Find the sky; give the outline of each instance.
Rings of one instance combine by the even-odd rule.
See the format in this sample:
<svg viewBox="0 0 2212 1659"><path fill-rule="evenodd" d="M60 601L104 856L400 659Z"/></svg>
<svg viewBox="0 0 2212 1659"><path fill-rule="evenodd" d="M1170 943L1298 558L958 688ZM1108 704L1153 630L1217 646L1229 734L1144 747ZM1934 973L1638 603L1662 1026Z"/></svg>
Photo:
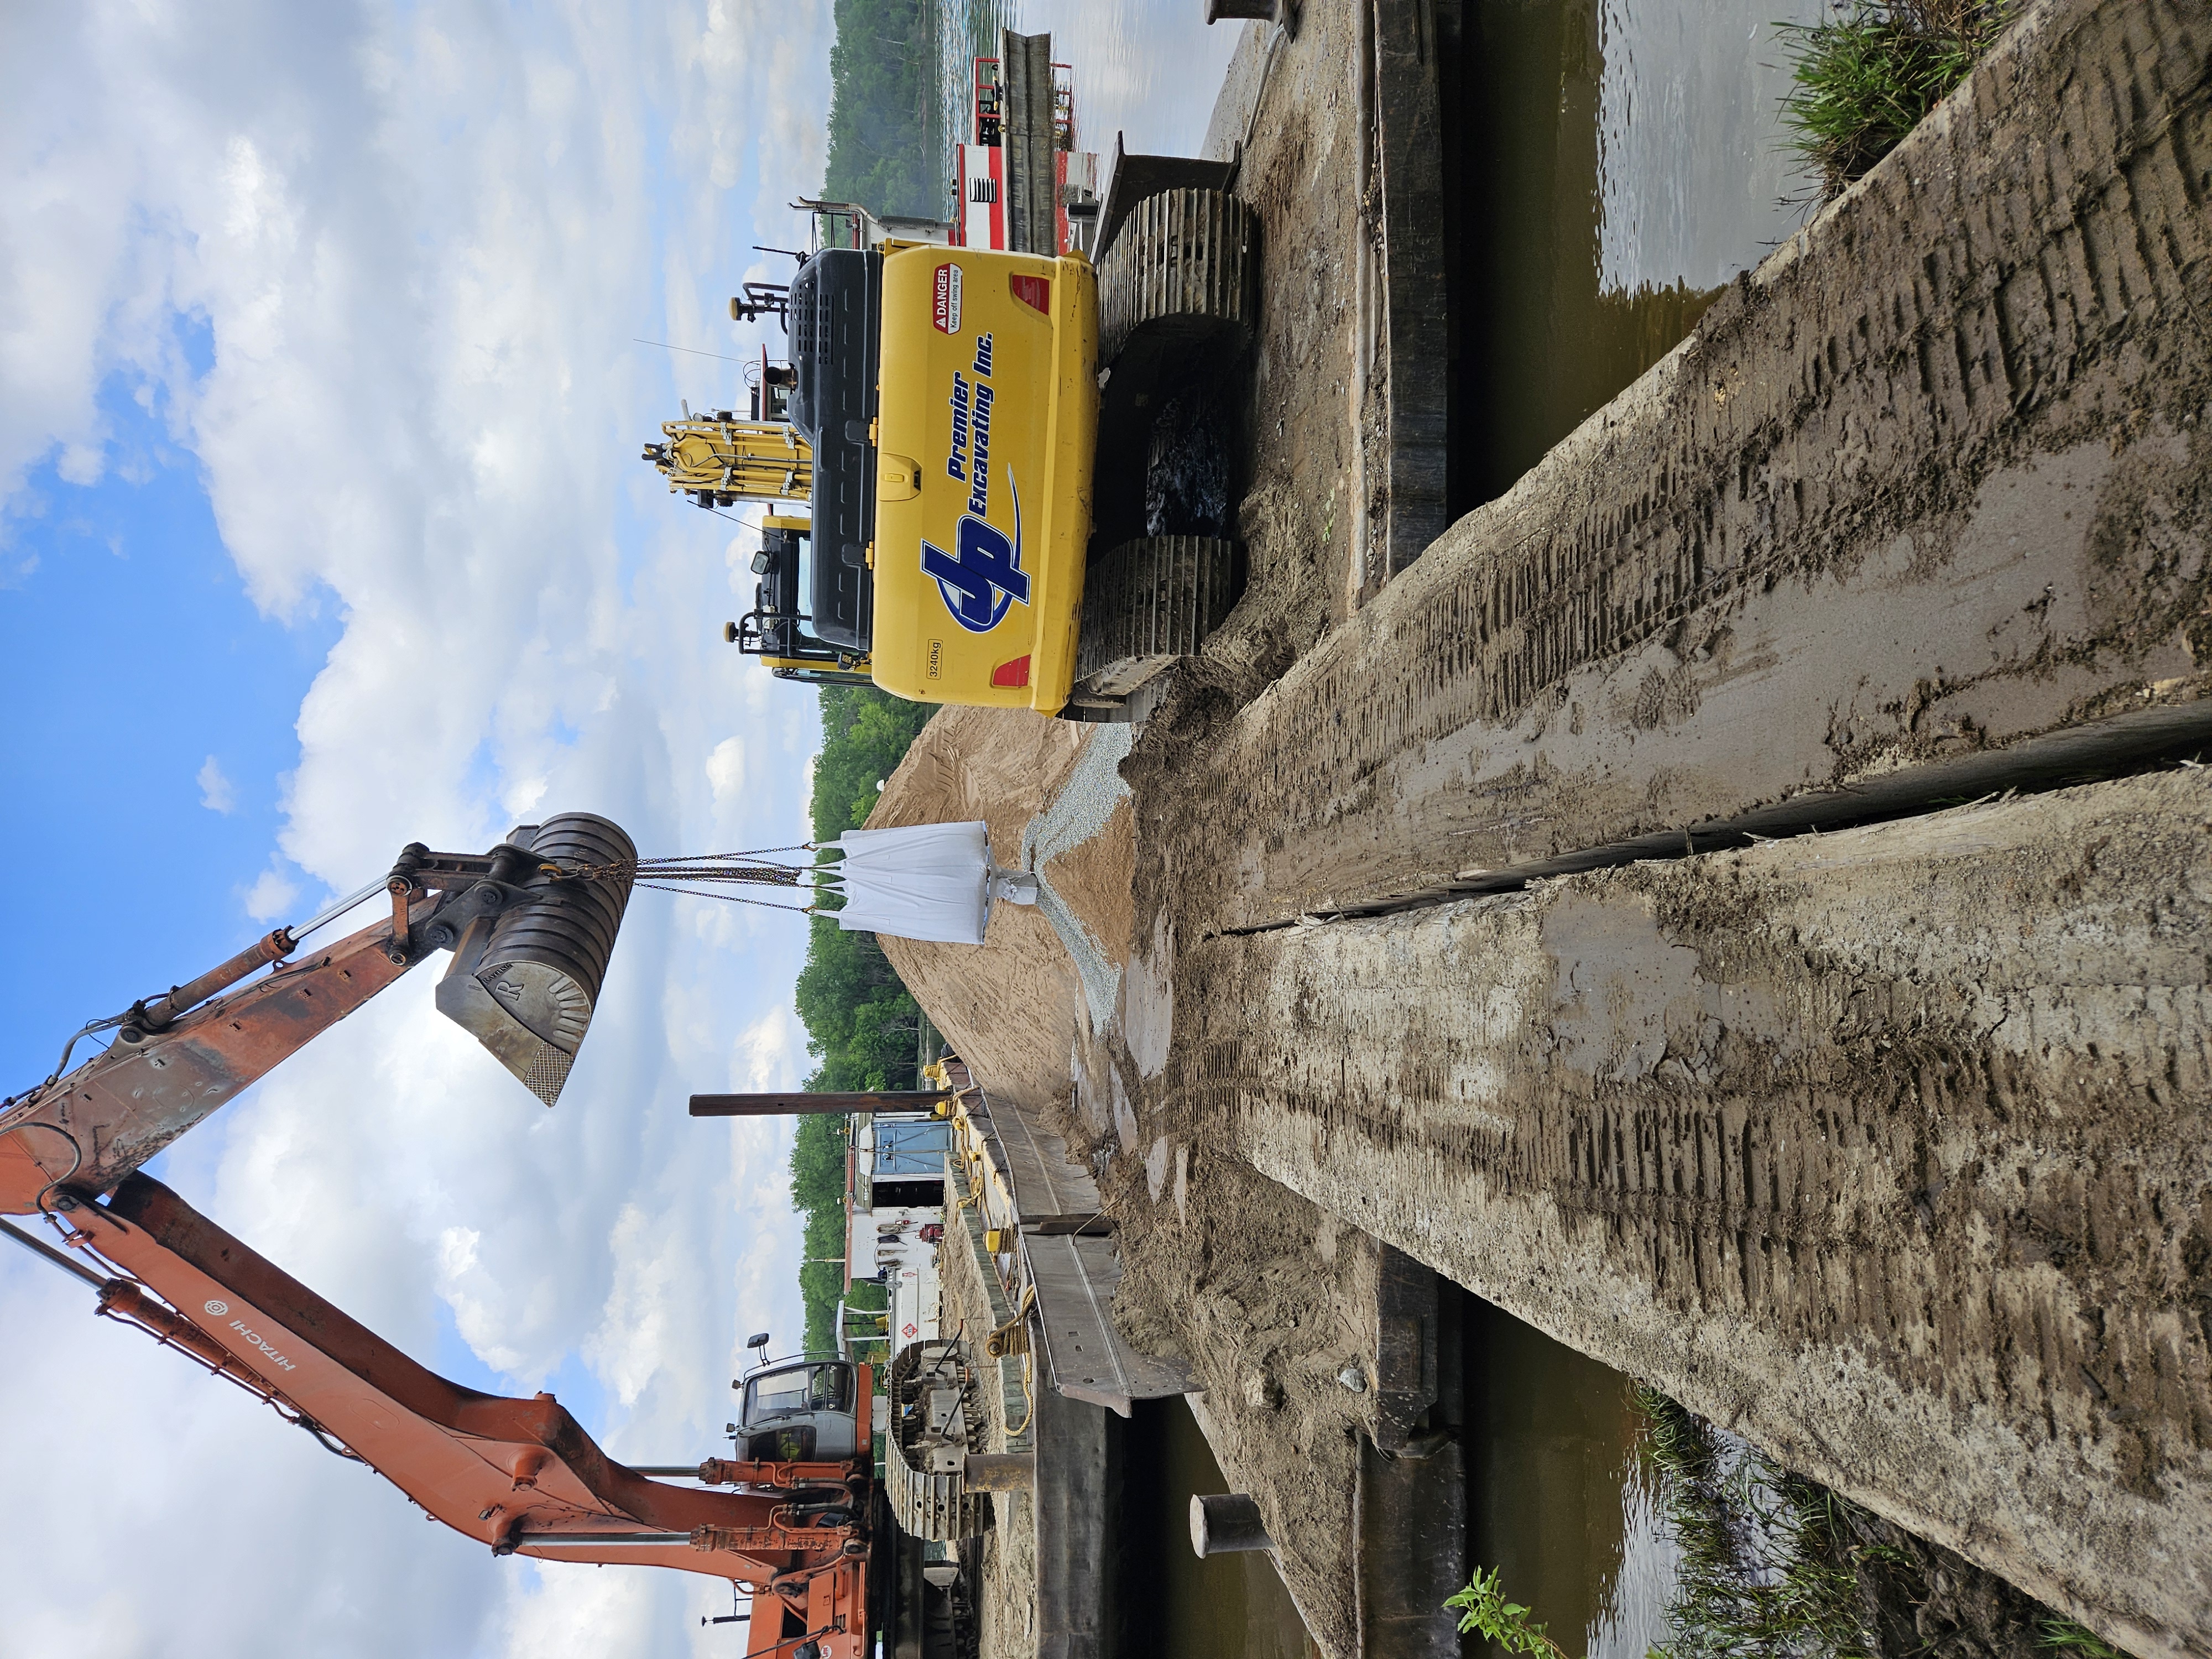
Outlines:
<svg viewBox="0 0 2212 1659"><path fill-rule="evenodd" d="M651 855L785 846L803 839L816 700L738 659L719 635L751 589L741 526L675 501L637 450L677 409L732 404L738 364L635 344L635 336L743 359L781 338L726 319L737 284L789 268L752 247L803 245L789 200L822 179L831 0L680 0L653 5L87 1L0 6L0 757L9 805L0 846L14 874L0 1095L44 1079L70 1030L183 979L383 872L406 842L472 853L550 811L605 813ZM690 1091L795 1086L808 1066L791 998L804 927L772 912L636 894L586 1043L551 1112L431 1006L435 961L306 1048L159 1158L150 1171L216 1221L413 1356L462 1383L513 1395L550 1389L618 1459L684 1462L719 1450L746 1333L799 1331L787 1123L690 1121ZM692 1575L496 1559L174 1354L93 1313L84 1286L12 1248L1 1252L0 1484L15 1515L0 1556L0 1659L55 1651L139 1656L674 1656L738 1651L726 1585ZM1030 26L1059 27L1107 147L1194 152L1235 34L1203 29L1194 0L1040 1Z"/></svg>
<svg viewBox="0 0 2212 1659"><path fill-rule="evenodd" d="M0 8L0 603L8 864L19 872L0 1093L44 1078L69 1030L188 975L383 872L405 842L481 852L514 823L566 808L607 814L651 854L755 848L801 841L815 700L739 661L719 633L739 606L741 528L675 503L637 453L678 403L730 404L738 366L632 344L634 335L744 357L763 337L726 320L726 295L803 232L784 204L822 178L829 3L348 6L89 2ZM746 1331L799 1329L785 1125L690 1123L690 1091L793 1086L806 1067L790 994L805 937L795 918L639 893L574 1077L550 1113L430 1006L435 965L413 975L179 1144L155 1170L191 1202L413 1355L461 1382L512 1394L550 1388L617 1457L684 1462L716 1451ZM63 1649L105 1656L684 1654L732 1651L726 1585L688 1575L495 1560L238 1393L92 1310L79 1284L13 1249L0 1258L9 1362L0 1369L0 1475L16 1516L0 1561L0 1659Z"/></svg>

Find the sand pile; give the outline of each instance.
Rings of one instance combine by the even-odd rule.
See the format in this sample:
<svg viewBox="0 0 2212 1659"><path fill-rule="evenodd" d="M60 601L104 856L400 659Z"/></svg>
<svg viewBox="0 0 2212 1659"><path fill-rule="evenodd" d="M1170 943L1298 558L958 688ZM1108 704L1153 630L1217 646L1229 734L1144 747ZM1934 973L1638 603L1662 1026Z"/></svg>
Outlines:
<svg viewBox="0 0 2212 1659"><path fill-rule="evenodd" d="M1024 712L948 707L932 720L888 782L867 827L981 819L988 824L993 859L1004 867L1038 870L1048 889L1037 908L995 905L981 948L883 938L886 956L941 1030L993 1093L1040 1106L1067 1091L1072 1049L1085 1024L1109 1015L1130 940L1133 823L1126 793L1112 765L1127 750L1127 729L1076 725Z"/></svg>

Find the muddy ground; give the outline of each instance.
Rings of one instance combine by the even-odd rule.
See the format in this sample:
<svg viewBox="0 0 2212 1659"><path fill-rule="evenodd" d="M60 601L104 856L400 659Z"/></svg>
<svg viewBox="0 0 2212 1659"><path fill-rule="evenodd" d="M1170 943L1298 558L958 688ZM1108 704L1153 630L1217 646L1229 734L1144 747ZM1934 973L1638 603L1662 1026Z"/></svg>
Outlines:
<svg viewBox="0 0 2212 1659"><path fill-rule="evenodd" d="M1370 955L1319 964L1281 1000L1254 988L1330 930L1249 931L1522 878L1563 854L1625 842L1650 858L1703 851L1691 834L1741 822L1769 834L2126 769L2147 729L2185 756L2207 738L2212 389L2212 233L2203 211L2212 142L2212 16L2201 6L2079 3L2034 6L1963 90L1875 173L1714 306L1680 349L1272 681L1244 679L1303 586L1273 557L1236 640L1206 656L1123 767L1138 803L1137 953L1129 978L1173 997L1173 1044L1127 1042L1124 1082L1139 1127L1211 1094L1217 1115L1280 1136L1265 1166L1368 1225L1411 1188L1353 1179L1389 1165L1380 1145L1331 1144L1335 1114L1416 1122L1465 1185L1509 1188L1552 1143L1473 1105L1573 1058L1537 1042L1520 1059L1482 985L1449 999L1443 936L1409 923ZM1596 1173L1654 1157L1732 1181L1738 1117L1791 1150L1911 1141L1912 1170L1864 1170L1817 1195L1753 1151L1746 1182L1784 1181L1745 1255L1662 1246L1678 1186L1613 1208L1601 1284L1656 1307L1741 1276L1730 1316L1677 1323L1678 1367L1639 1361L1537 1282L1567 1247L1555 1229L1492 1246L1482 1206L1434 1203L1393 1241L1571 1344L1665 1380L1702 1411L1743 1410L1688 1370L1700 1342L1801 1352L1794 1408L1769 1395L1760 1443L2144 1651L2202 1652L2212 1641L2205 1510L2212 1486L2212 1338L2200 1313L2203 1178L2151 1150L2202 1143L2203 1027L2193 969L2148 957L2118 973L2150 1068L2116 1141L2071 1175L2041 1163L2081 1091L2057 1074L2013 1087L2000 1038L1980 1030L1901 1088L1902 1033L1857 1057L1838 1039L1820 1092L1706 1067L1703 1041L1641 1021L1638 981L1599 933L1540 949L1564 983L1589 978L1589 1041L1676 1067L1719 1138L1631 1117L1559 1144ZM2020 1176L2030 1219L2018 1322L1953 1319L1950 1285L1934 1298L1890 1280L1955 1206L2006 1215L2001 1170ZM2038 930L2056 896L2027 878L1984 898L2039 959L2002 971L2066 986L2079 940ZM1992 1140L1960 1164L1910 1127L1928 1109L1962 1127L1986 1079ZM1927 1443L1916 1453L1853 1405L1895 1390ZM1345 1006L1411 987L1394 1018L1357 1031ZM1820 1104L1828 1086L1873 1119L1843 1126ZM1992 958L1927 969L1972 980L2000 971ZM1833 990L1838 1039L1857 1015L1848 988ZM1835 1333L1832 1346L1802 1324L1808 1296ZM1950 1446L1954 1468L1930 1475L1928 1448ZM1818 1269L1785 1265L1817 1235Z"/></svg>
<svg viewBox="0 0 2212 1659"><path fill-rule="evenodd" d="M1043 912L1003 903L994 908L982 951L926 946L884 936L881 942L893 967L979 1078L1023 1099L1048 1099L1065 1091L1082 986ZM993 859L1003 867L1023 868L1023 832L1075 763L1088 732L1080 726L999 711L955 708L943 710L925 728L891 779L867 823L871 828L981 819L988 824Z"/></svg>
<svg viewBox="0 0 2212 1659"><path fill-rule="evenodd" d="M1816 800L1809 822L1846 822L1869 810L1861 796L1921 778L1921 805L2023 784L2052 734L2097 727L2112 744L2159 722L2208 738L2212 439L2203 416L2212 391L2212 224L2205 212L2212 117L2200 78L2210 23L2202 5L2069 3L2034 6L1973 79L1891 159L1715 303L1684 344L1562 443L1504 496L1462 519L1414 567L1315 644L1341 581L1340 478L1319 435L1293 435L1323 410L1280 386L1261 353L1243 527L1254 547L1255 590L1148 731L1129 770L1139 796L1139 929L1163 910L1185 935L1264 925L1544 867L1545 861L1644 836L1660 857L1686 832ZM1291 316L1267 315L1270 340L1304 327L1307 295L1292 284ZM1317 336L1315 379L1337 360Z"/></svg>
<svg viewBox="0 0 2212 1659"><path fill-rule="evenodd" d="M1368 1395L1346 1390L1338 1374L1371 1361L1379 1243L1237 1161L1198 1127L1152 1115L1139 1131L1126 1085L1116 1093L1112 1048L1092 1027L1079 957L1093 953L1093 939L1065 940L1038 912L1000 906L981 951L884 938L886 955L996 1100L1038 1110L1066 1137L1072 1154L1103 1169L1100 1192L1115 1230L1126 1275L1114 1310L1126 1337L1142 1351L1189 1360L1204 1387L1214 1452L1230 1478L1261 1499L1285 1583L1325 1653L1356 1654L1350 1584L1355 1550L1347 1497L1357 1482L1357 1432L1369 1423ZM990 824L994 858L1016 863L1028 834L1061 796L1084 744L1119 734L990 710L948 710L932 723L890 781L870 826L979 816ZM1127 984L1133 816L1126 797L1110 805L1097 832L1043 862L1042 876L1110 955L1120 985L1105 1032L1127 1026L1133 996L1139 1030L1155 987ZM1026 1630L1020 1548L1012 1536L1027 1520L1002 1498L1000 1530L984 1547L987 1657L1022 1650L990 1633ZM968 769L956 757L977 750L1052 764ZM976 1294L948 1273L945 1319L957 1323Z"/></svg>
<svg viewBox="0 0 2212 1659"><path fill-rule="evenodd" d="M1159 984L1127 981L1137 926L1137 802L1122 794L1098 833L1045 864L1044 877L1090 937L999 906L983 951L884 939L885 952L933 1019L994 1091L1047 1109L1078 1157L1105 1156L1101 1192L1116 1227L1127 1276L1115 1312L1136 1346L1189 1360L1205 1383L1216 1455L1237 1486L1261 1497L1287 1585L1324 1652L1353 1655L1352 1492L1364 1401L1335 1380L1373 1332L1376 1243L1224 1154L1217 1138L1163 1122L1139 1142L1128 1108L1142 1081L1120 1054L1128 1031L1146 1050L1169 1040L1169 1012ZM1351 614L1357 459L1353 427L1357 241L1364 234L1352 8L1316 3L1304 8L1298 35L1265 52L1265 79L1235 190L1261 210L1266 282L1233 428L1231 471L1249 570L1246 598L1207 653L1236 685L1264 684ZM933 720L888 786L871 825L986 817L996 860L1020 865L1024 832L1057 799L1074 764L1073 743L1128 735L993 711L947 709Z"/></svg>
<svg viewBox="0 0 2212 1659"><path fill-rule="evenodd" d="M2175 1518L2212 1492L2212 1191L2186 1157L2204 1143L2203 967L2158 908L2189 870L2126 862L2209 826L2186 787L2127 797L2138 818L2100 842L2092 801L2071 872L2048 857L1983 875L1972 926L2015 941L1968 961L1922 936L1912 882L1936 894L1946 871L1898 876L1892 939L1845 969L1780 927L1796 877L1731 865L1742 938L1722 912L1691 947L1630 875L1580 877L1480 906L1483 921L1389 920L1364 943L1285 922L1509 878L1578 848L1685 835L1810 800L1846 819L2126 770L2202 726L2212 604L2208 542L2212 18L2200 4L2037 4L1966 90L1875 175L1713 307L1684 348L1364 605L1352 557L1358 168L1346 8L1316 3L1273 69L1237 188L1262 208L1267 278L1234 471L1251 588L1116 771L1130 793L1105 807L1081 737L1030 717L948 710L891 781L875 823L986 816L1000 860L1015 864L1073 777L1085 795L1046 872L1061 911L1000 915L983 951L885 943L895 965L986 1081L1059 1114L1073 1148L1107 1154L1101 1183L1129 1273L1115 1313L1132 1338L1199 1369L1225 1473L1262 1498L1290 1584L1325 1651L1349 1656L1347 1460L1360 1407L1333 1378L1371 1327L1351 1221L1386 1236L1547 1332L1675 1388L1686 1401L1981 1564L1942 1568L1942 1612L1961 1652L2017 1646L2017 1620L1973 1574L1994 1565L2141 1654L2212 1652L2212 1609ZM1537 982L1578 1010L1590 1081L1680 1096L1533 1129L1478 1103L1575 1056L1482 1036ZM1686 950L1790 964L1802 984L1788 1007L1677 1021L1662 988ZM1930 1048L1913 1024L1978 996L2052 1024L2040 1072L1973 1018ZM1444 935L1540 915L1569 918L1528 947L1528 986L1480 983L1492 955ZM1732 1033L1767 1018L1822 1052L1818 1087L1759 1073ZM1607 932L1570 927L1583 889L1662 917L1642 969ZM1569 1284L1577 1252L1653 1345L1611 1342ZM1498 1236L1485 1203L1540 1187L1571 1174L1583 1196ZM1341 1178L1395 1169L1385 1143L1424 1146L1425 1187ZM2106 961L2132 892L2151 948ZM2016 1302L1977 1324L1960 1265ZM2100 904L2113 915L2038 935L2037 919ZM1463 997L1398 995L1444 984L1456 949Z"/></svg>

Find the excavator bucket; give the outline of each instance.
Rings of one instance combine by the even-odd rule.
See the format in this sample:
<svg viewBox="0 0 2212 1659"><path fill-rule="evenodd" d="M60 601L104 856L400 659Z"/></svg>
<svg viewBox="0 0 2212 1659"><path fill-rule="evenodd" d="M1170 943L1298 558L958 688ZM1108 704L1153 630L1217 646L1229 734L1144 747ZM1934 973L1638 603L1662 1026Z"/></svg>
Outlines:
<svg viewBox="0 0 2212 1659"><path fill-rule="evenodd" d="M439 1010L470 1031L549 1107L556 1102L590 1023L630 890L637 854L627 833L606 819L588 814L562 814L509 839L545 863L595 869L591 878L533 873L521 898L470 922L435 992Z"/></svg>

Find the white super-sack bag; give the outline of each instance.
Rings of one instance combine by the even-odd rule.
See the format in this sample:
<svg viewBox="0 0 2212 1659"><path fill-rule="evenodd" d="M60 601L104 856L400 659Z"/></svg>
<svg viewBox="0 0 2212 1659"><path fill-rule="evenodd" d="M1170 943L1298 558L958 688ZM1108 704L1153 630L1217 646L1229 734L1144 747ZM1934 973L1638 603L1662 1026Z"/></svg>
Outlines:
<svg viewBox="0 0 2212 1659"><path fill-rule="evenodd" d="M846 854L842 861L821 872L844 893L844 908L834 913L842 930L876 932L915 940L982 945L994 897L1022 905L1036 902L1037 878L1024 872L1000 871L991 862L986 823L974 822L847 831L834 844Z"/></svg>

